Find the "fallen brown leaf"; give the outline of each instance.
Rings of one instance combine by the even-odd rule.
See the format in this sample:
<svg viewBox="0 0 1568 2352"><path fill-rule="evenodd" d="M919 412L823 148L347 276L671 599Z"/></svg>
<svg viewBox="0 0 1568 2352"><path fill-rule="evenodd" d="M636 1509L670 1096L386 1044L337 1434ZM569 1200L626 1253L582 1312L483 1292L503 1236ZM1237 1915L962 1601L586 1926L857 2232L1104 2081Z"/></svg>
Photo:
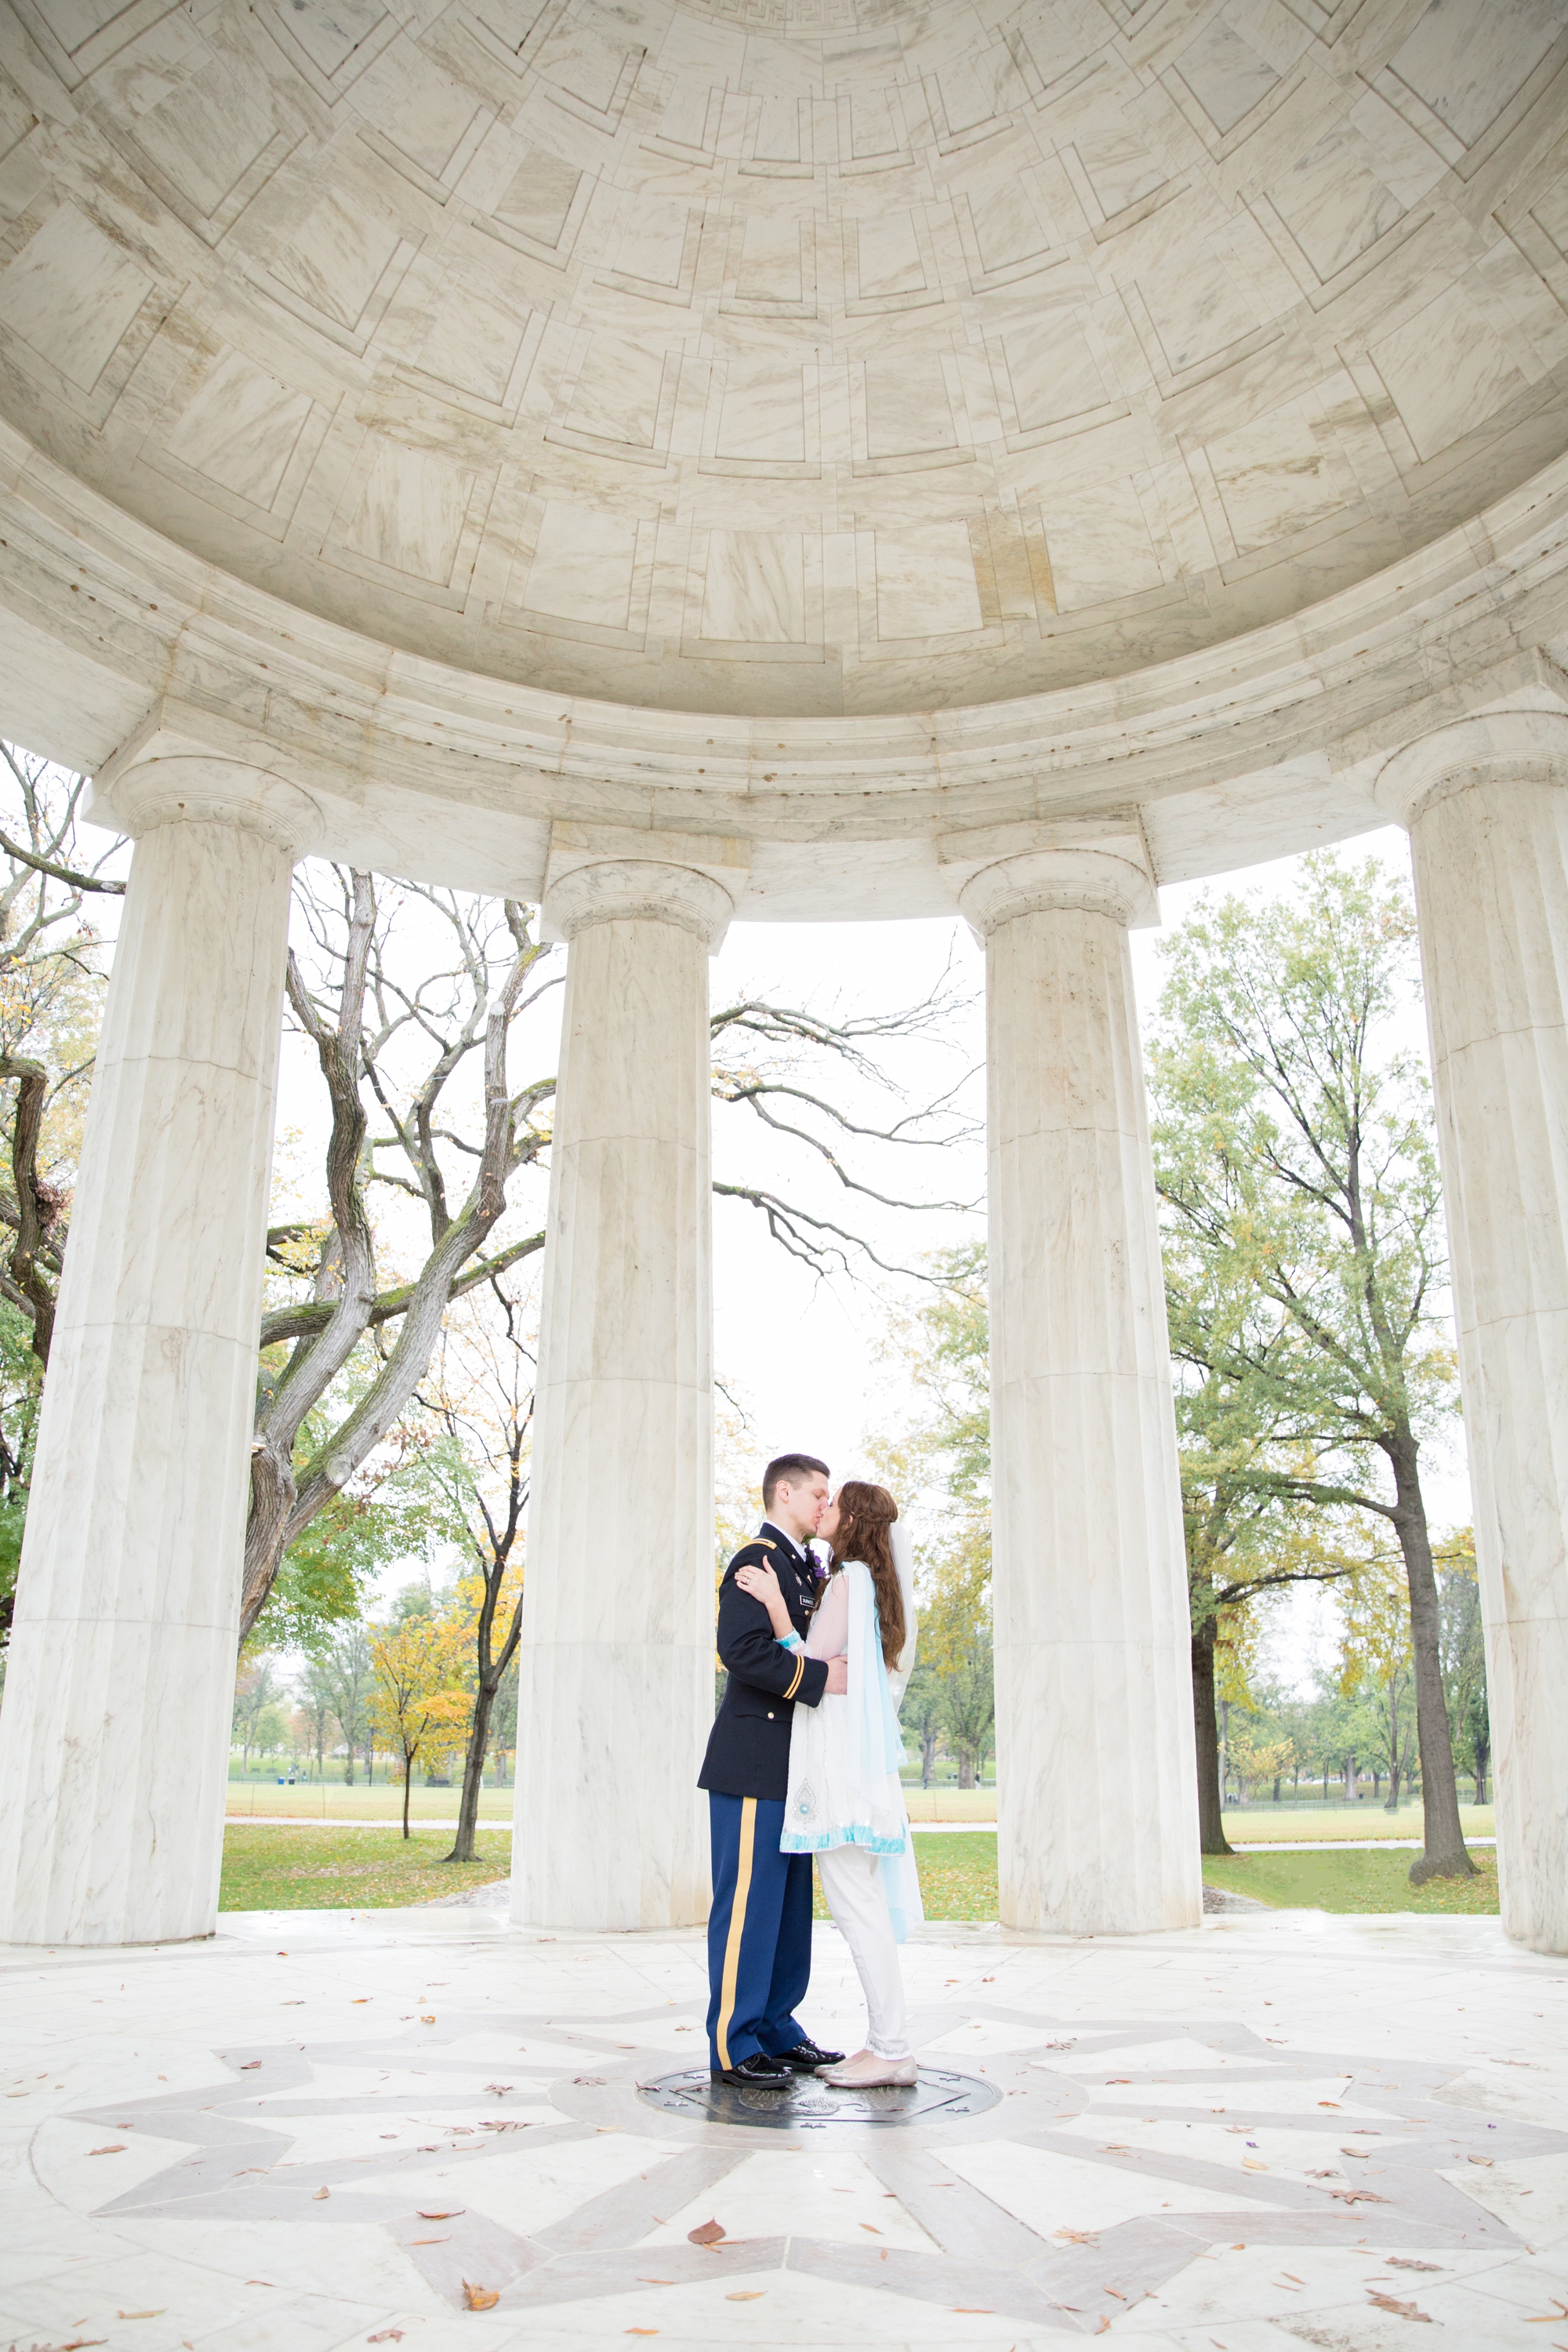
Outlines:
<svg viewBox="0 0 1568 2352"><path fill-rule="evenodd" d="M746 2300L762 2299L763 2291L756 2290L747 2290L743 2291L733 2291L726 2295L726 2300Z"/></svg>
<svg viewBox="0 0 1568 2352"><path fill-rule="evenodd" d="M437 2021L436 2015L421 2015L420 2021L425 2024L432 2025Z"/></svg>
<svg viewBox="0 0 1568 2352"><path fill-rule="evenodd" d="M1079 2245L1092 2245L1097 2243L1098 2233L1063 2226L1052 2233L1057 2237Z"/></svg>
<svg viewBox="0 0 1568 2352"><path fill-rule="evenodd" d="M466 2209L417 2209L419 2218L428 2221L435 2221L460 2217L466 2212Z"/></svg>
<svg viewBox="0 0 1568 2352"><path fill-rule="evenodd" d="M420 2246L449 2242L451 2238L448 2232L438 2236L427 2237L407 2242L410 2246Z"/></svg>
<svg viewBox="0 0 1568 2352"><path fill-rule="evenodd" d="M1402 2302L1375 2289L1367 2289L1369 2298L1375 2306L1411 2321L1431 2324L1430 2315L1421 2312L1414 2302Z"/></svg>
<svg viewBox="0 0 1568 2352"><path fill-rule="evenodd" d="M1385 2258L1389 2265L1413 2271L1431 2273L1440 2272L1442 2265L1410 2258L1390 2257Z"/></svg>
<svg viewBox="0 0 1568 2352"><path fill-rule="evenodd" d="M1388 2202L1387 2199L1367 2189L1331 2189L1328 2192L1331 2197L1352 2205L1357 2202Z"/></svg>
<svg viewBox="0 0 1568 2352"><path fill-rule="evenodd" d="M495 2306L500 2301L499 2291L490 2291L463 2279L462 2284L466 2307L471 2310L487 2310Z"/></svg>
<svg viewBox="0 0 1568 2352"><path fill-rule="evenodd" d="M371 2344L403 2340L405 2331L395 2327L390 2327L369 2336L366 2340Z"/></svg>
<svg viewBox="0 0 1568 2352"><path fill-rule="evenodd" d="M245 2062L237 2071L254 2071L260 2068L262 2062L258 2059L251 2062Z"/></svg>
<svg viewBox="0 0 1568 2352"><path fill-rule="evenodd" d="M674 2281L652 2277L643 2277L638 2279L638 2283L663 2285L672 2285Z"/></svg>
<svg viewBox="0 0 1568 2352"><path fill-rule="evenodd" d="M1527 2315L1527 2324L1560 2324L1563 2319L1568 2318L1568 2305L1553 2298L1556 2307L1552 2314L1541 2315Z"/></svg>
<svg viewBox="0 0 1568 2352"><path fill-rule="evenodd" d="M161 2306L155 2308L132 2311L119 2310L116 2315L122 2320L138 2320L161 2315L165 2308Z"/></svg>
<svg viewBox="0 0 1568 2352"><path fill-rule="evenodd" d="M700 2246L710 2246L723 2239L726 2234L724 2227L712 2219L688 2231L689 2242Z"/></svg>
<svg viewBox="0 0 1568 2352"><path fill-rule="evenodd" d="M319 2201L328 2199L330 2195L330 2189L324 2186L312 2192L312 2201Z"/></svg>
<svg viewBox="0 0 1568 2352"><path fill-rule="evenodd" d="M862 2221L859 2226L863 2229L876 2234L883 2234L876 2225Z"/></svg>
<svg viewBox="0 0 1568 2352"><path fill-rule="evenodd" d="M1494 2159L1471 2154L1468 2158L1471 2164L1489 2168L1492 2167Z"/></svg>
<svg viewBox="0 0 1568 2352"><path fill-rule="evenodd" d="M606 2078L592 2076L574 2077L574 2084L578 2086L595 2087L604 2087Z"/></svg>
<svg viewBox="0 0 1568 2352"><path fill-rule="evenodd" d="M124 2152L124 2144L110 2144L94 2149L89 2152L91 2156L99 2156L112 2153Z"/></svg>

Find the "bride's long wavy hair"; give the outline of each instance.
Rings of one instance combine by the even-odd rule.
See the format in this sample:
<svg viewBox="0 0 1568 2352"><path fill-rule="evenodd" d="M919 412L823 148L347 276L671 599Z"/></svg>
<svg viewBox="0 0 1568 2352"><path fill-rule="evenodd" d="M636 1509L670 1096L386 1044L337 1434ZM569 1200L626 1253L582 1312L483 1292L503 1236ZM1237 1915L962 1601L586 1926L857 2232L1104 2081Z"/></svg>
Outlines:
<svg viewBox="0 0 1568 2352"><path fill-rule="evenodd" d="M900 1515L894 1499L883 1487L868 1482L848 1480L838 1490L839 1526L833 1541L835 1570L848 1561L863 1562L872 1575L884 1662L889 1669L894 1668L906 1643L907 1628L903 1594L891 1550L888 1530Z"/></svg>

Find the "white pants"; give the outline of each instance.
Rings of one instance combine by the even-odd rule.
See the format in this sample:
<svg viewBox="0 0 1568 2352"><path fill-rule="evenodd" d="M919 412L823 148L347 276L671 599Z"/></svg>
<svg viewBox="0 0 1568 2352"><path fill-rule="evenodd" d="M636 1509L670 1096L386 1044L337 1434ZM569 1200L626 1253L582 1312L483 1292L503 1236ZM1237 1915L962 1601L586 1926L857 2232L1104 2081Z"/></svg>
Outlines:
<svg viewBox="0 0 1568 2352"><path fill-rule="evenodd" d="M910 2055L900 1959L876 1855L863 1848L847 1845L823 1850L816 1855L824 1894L833 1919L849 1947L866 1999L868 2019L867 2047L877 2056L892 2061Z"/></svg>

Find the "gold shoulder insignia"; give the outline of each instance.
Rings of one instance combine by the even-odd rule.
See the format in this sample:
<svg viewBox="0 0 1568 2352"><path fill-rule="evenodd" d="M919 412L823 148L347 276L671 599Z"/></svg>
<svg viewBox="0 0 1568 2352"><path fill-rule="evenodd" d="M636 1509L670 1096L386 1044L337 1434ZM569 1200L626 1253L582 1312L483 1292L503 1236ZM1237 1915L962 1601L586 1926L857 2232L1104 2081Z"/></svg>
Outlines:
<svg viewBox="0 0 1568 2352"><path fill-rule="evenodd" d="M770 1549L777 1548L772 1539L759 1538L753 1540L762 1548Z"/></svg>

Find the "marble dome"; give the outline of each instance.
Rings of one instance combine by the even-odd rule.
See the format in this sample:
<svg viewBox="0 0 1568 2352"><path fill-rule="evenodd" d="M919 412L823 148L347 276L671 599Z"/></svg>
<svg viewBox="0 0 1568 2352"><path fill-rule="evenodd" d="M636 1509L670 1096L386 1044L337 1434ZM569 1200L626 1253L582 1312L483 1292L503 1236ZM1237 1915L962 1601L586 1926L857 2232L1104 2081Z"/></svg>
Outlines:
<svg viewBox="0 0 1568 2352"><path fill-rule="evenodd" d="M1387 571L1541 472L1568 444L1568 31L1559 0L13 0L0 57L0 418L66 473L220 572L315 617L481 677L654 710L809 718L906 713L1036 695L1203 652Z"/></svg>

